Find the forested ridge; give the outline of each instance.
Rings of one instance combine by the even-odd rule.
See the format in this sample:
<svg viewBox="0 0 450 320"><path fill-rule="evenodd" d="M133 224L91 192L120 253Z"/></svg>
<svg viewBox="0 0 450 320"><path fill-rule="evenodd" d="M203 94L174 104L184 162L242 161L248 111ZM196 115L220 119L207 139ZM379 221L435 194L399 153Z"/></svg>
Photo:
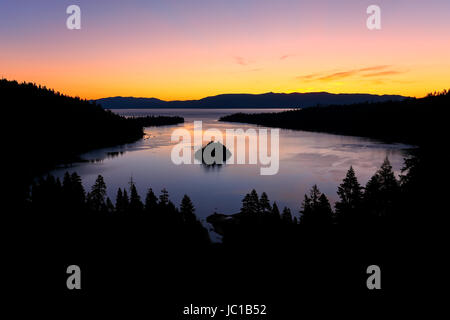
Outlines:
<svg viewBox="0 0 450 320"><path fill-rule="evenodd" d="M447 176L446 164L450 158L445 150L447 144L448 128L447 124L450 105L450 90L431 93L424 98L376 103L368 103L339 106L315 107L278 113L248 114L239 113L223 117L219 120L257 124L264 126L362 136L390 142L401 142L415 145L404 159L403 173L400 180L387 170L390 166L385 163L364 188L356 183L357 174L350 170L346 178L348 185L341 185L337 193L341 199L332 212L325 197L317 189L313 189L304 201L303 222L310 221L322 221L322 226L332 223L346 229L350 226L356 232L369 232L380 233L392 230L392 237L404 237L412 245L419 237L425 243L443 235L442 231L429 234L429 230L438 229L444 226L441 222L444 218L441 210L448 205L438 199L445 199ZM230 229L229 235L242 234L240 226L225 223L225 227ZM311 201L321 208L312 218L308 218ZM386 237L378 240L386 245L395 240ZM302 227L303 234L312 228ZM236 220L241 221L239 213ZM375 215L380 218L374 220Z"/></svg>
<svg viewBox="0 0 450 320"><path fill-rule="evenodd" d="M76 97L71 97L39 85L32 83L21 83L0 79L0 92L4 129L6 128L8 150L10 165L17 169L15 179L22 191L21 196L28 187L31 179L58 164L78 160L78 156L82 153L95 149L129 143L142 138L143 134L143 127L148 126L182 123L184 119L180 117L156 117L126 118L104 109L98 104Z"/></svg>
<svg viewBox="0 0 450 320"><path fill-rule="evenodd" d="M415 170L419 169L418 164L413 156L403 168L403 174L397 178L387 157L384 162L364 186L359 183L355 170L351 166L337 189L338 200L332 207L326 194L322 193L317 185L313 185L307 195L299 195L298 208L279 208L275 200L271 203L267 194L263 191L260 197L254 189L243 198L240 212L232 215L214 214L207 219L223 237L224 243L236 245L248 242L257 243L281 243L297 239L304 233L309 233L313 232L322 233L332 232L336 228L345 229L350 232L360 230L368 231L373 230L386 231L391 228L395 229L402 225L407 226L409 222L417 218L408 201L415 196L414 191L418 186L414 180Z"/></svg>
<svg viewBox="0 0 450 320"><path fill-rule="evenodd" d="M334 94L326 92L290 93L276 93L271 92L262 94L222 94L206 97L198 100L172 101L164 101L159 99L153 98L117 97L104 98L96 100L106 108L114 109L129 108L228 108L289 108L301 105L304 107L310 107L319 104L323 105L338 104L340 105L361 102L378 102L390 100L402 100L407 97L396 95L349 94Z"/></svg>
<svg viewBox="0 0 450 320"><path fill-rule="evenodd" d="M441 92L431 93L426 97L417 99L411 98L400 101L391 101L375 103L362 103L346 105L319 106L276 113L262 113L250 114L238 113L222 117L221 121L249 123L265 126L300 130L324 132L347 135L361 136L379 139L389 142L401 142L419 145L429 145L446 132L446 119L448 119L450 104L450 91L445 90Z"/></svg>

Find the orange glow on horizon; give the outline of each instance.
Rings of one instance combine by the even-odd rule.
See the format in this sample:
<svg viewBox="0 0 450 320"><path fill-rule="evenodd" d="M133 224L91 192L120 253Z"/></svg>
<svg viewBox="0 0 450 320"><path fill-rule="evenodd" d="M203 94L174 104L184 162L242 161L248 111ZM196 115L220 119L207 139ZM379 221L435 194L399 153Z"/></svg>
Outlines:
<svg viewBox="0 0 450 320"><path fill-rule="evenodd" d="M181 7L169 7L155 13L154 8L132 9L122 5L101 15L101 10L83 3L85 21L81 30L75 31L66 30L59 20L43 20L42 25L0 33L0 77L19 81L35 82L69 95L89 99L117 96L152 97L164 100L187 100L228 93L309 92L392 94L422 97L431 92L450 88L450 43L448 39L450 24L445 18L444 9L438 12L431 6L422 7L420 3L399 7L394 4L383 4L383 29L378 31L369 31L365 26L365 3L359 1L347 6L321 1L315 8L313 4L298 4L308 15L302 16L276 2L265 3L241 8L242 12L236 12L233 6L216 8L214 3L184 12L182 3L174 2ZM170 21L163 15L169 12L180 15ZM124 13L127 19L117 19L117 13ZM414 18L420 14L426 15L421 19ZM231 26L228 19L235 19ZM216 15L210 16L211 9Z"/></svg>

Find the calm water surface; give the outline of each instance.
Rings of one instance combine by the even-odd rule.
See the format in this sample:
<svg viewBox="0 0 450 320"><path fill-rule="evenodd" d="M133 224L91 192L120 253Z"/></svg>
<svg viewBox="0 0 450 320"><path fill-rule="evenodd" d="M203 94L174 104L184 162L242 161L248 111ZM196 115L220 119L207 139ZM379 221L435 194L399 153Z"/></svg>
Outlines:
<svg viewBox="0 0 450 320"><path fill-rule="evenodd" d="M364 185L381 164L387 155L398 175L403 164L403 158L410 146L399 144L386 144L364 138L343 136L330 134L288 130L280 129L280 164L278 174L271 176L261 176L259 165L226 165L209 169L201 165L174 165L170 157L172 147L171 134L174 129L183 127L189 130L193 129L193 121L203 120L203 129L215 128L220 130L258 128L254 125L218 122L220 116L237 112L274 112L279 110L215 109L211 110L175 109L150 109L140 110L128 109L113 111L125 116L146 115L177 115L185 117L185 123L180 125L145 128L148 138L129 145L99 150L85 154L83 158L91 162L76 163L68 168L59 168L52 173L61 178L65 171L76 172L82 177L86 190L90 189L98 174L103 175L107 184L109 197L114 201L118 187L128 187L131 176L144 200L147 188L151 187L158 196L161 188L167 188L172 201L178 206L184 194L188 194L194 203L197 215L203 220L215 211L222 213L234 213L240 210L242 197L254 187L259 194L264 191L268 194L271 201L276 201L281 210L283 206L289 206L297 215L304 195L315 183L333 202L337 199L337 188L349 167L353 166L360 182Z"/></svg>

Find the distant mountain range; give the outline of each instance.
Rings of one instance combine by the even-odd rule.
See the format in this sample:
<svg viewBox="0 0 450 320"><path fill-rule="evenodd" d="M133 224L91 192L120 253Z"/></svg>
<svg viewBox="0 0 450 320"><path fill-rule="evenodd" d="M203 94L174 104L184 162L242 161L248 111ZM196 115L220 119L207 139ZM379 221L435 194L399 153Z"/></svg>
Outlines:
<svg viewBox="0 0 450 320"><path fill-rule="evenodd" d="M282 93L248 94L225 94L208 97L198 100L172 101L166 101L154 98L117 97L103 98L95 101L107 109L133 109L156 108L286 108L299 107L304 108L319 105L325 106L334 104L339 105L370 102L398 101L408 97L397 95L383 95L361 94L335 94L324 92L314 92L310 93L292 93L288 94Z"/></svg>

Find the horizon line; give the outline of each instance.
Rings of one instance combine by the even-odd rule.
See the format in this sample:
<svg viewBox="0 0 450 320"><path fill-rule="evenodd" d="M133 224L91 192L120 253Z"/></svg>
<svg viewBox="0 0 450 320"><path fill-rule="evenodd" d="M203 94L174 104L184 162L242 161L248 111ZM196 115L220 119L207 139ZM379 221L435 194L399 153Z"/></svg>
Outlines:
<svg viewBox="0 0 450 320"><path fill-rule="evenodd" d="M196 101L208 98L221 96L226 95L251 95L255 96L269 94L282 94L286 95L297 94L318 94L320 93L336 95L361 95L384 96L399 96L407 98L416 98L418 97L399 94L382 94L362 92L340 92L338 93L326 91L319 91L297 92L278 92L268 91L270 92L256 93L247 93L243 92L239 93L224 93L206 96L202 98L196 99L184 99L166 100L158 98L154 96L142 97L144 96L123 96L119 95L115 96L109 96L101 98L95 99L87 99L85 100L95 101L104 99L119 98L147 99L154 99L158 100L162 102L181 102Z"/></svg>

